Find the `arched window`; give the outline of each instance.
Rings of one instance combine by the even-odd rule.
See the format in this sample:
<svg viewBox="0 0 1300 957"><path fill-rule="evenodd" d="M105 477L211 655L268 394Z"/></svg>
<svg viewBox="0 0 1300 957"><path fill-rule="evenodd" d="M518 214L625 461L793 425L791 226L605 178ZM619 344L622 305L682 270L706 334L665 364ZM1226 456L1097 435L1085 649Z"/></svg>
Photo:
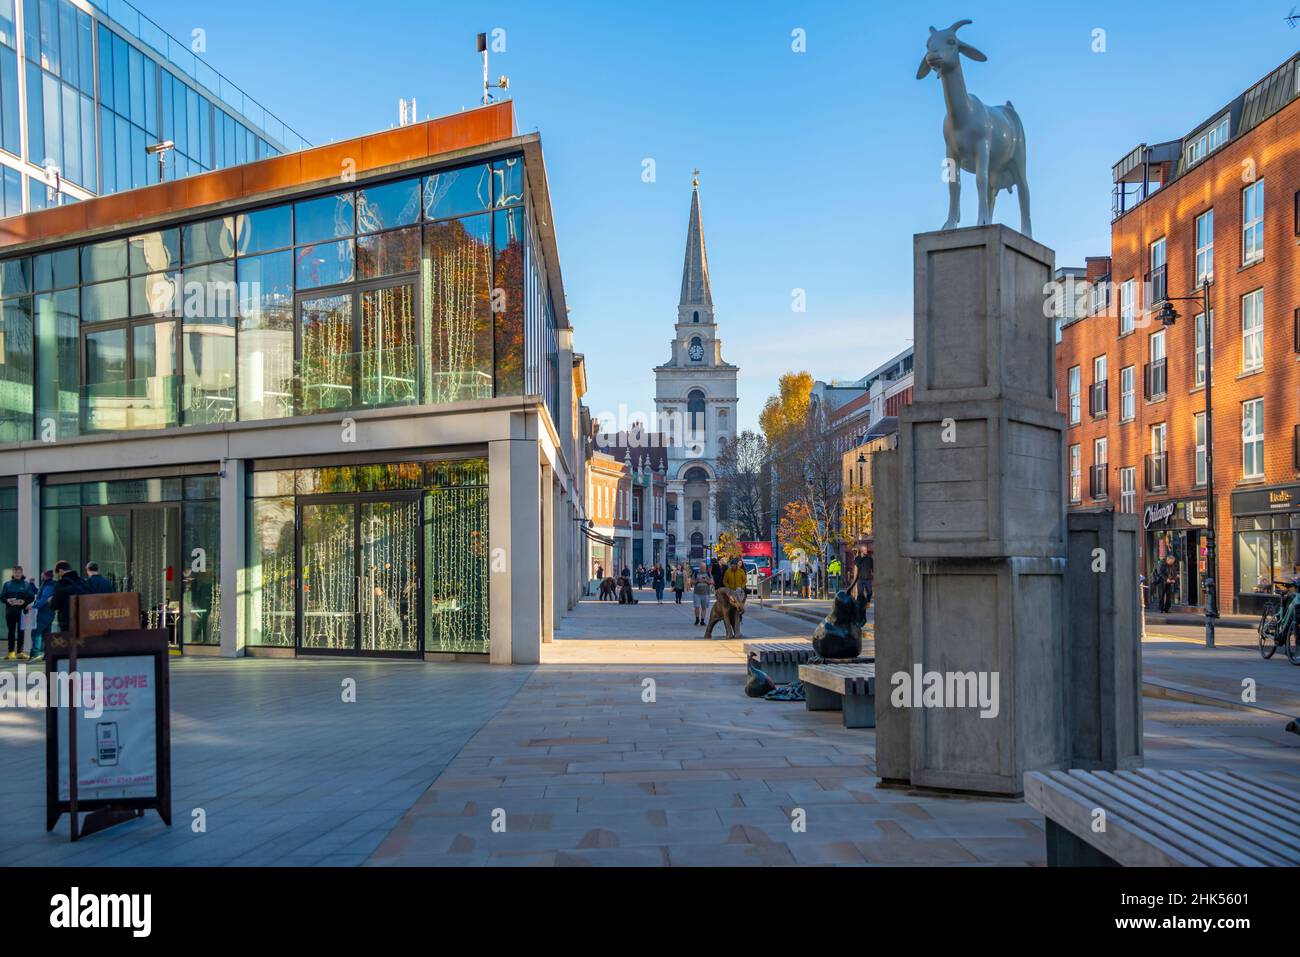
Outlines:
<svg viewBox="0 0 1300 957"><path fill-rule="evenodd" d="M697 500L692 502L691 507L691 514L692 520L697 521L702 520L702 506L700 501Z"/></svg>
<svg viewBox="0 0 1300 957"><path fill-rule="evenodd" d="M691 431L698 433L702 433L705 427L705 397L703 392L699 390L693 390L688 395L688 415Z"/></svg>
<svg viewBox="0 0 1300 957"><path fill-rule="evenodd" d="M694 532L691 537L691 558L702 558L704 541L703 535L699 532Z"/></svg>
<svg viewBox="0 0 1300 957"><path fill-rule="evenodd" d="M698 310L693 312L693 323L699 323L700 319L700 315Z"/></svg>
<svg viewBox="0 0 1300 957"><path fill-rule="evenodd" d="M684 481L688 483L706 483L708 480L708 473L702 468L697 466L689 469L684 476Z"/></svg>

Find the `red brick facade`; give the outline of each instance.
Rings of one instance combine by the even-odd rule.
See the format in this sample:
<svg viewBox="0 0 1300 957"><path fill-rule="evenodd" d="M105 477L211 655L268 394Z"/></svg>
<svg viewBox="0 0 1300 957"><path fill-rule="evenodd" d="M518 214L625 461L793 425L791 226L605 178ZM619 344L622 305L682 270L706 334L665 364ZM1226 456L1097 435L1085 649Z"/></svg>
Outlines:
<svg viewBox="0 0 1300 957"><path fill-rule="evenodd" d="M1158 323L1150 274L1152 244L1164 238L1169 297L1199 296L1196 271L1197 217L1213 209L1213 279L1209 297L1214 321L1214 477L1219 547L1218 595L1222 611L1251 610L1257 557L1269 549L1272 577L1293 574L1300 514L1290 515L1300 496L1284 488L1300 483L1293 440L1300 422L1300 355L1296 337L1300 297L1300 103L1293 100L1274 115L1227 144L1112 223L1110 307L1065 326L1057 353L1058 406L1071 422L1070 368L1078 366L1078 422L1067 427L1067 447L1079 447L1079 508L1122 508L1122 469L1133 468L1135 491L1131 507L1142 523L1146 506L1174 502L1174 509L1155 509L1149 525L1166 535L1143 534L1142 571L1150 579L1154 562L1167 547L1186 547L1181 603L1195 605L1203 563L1204 511L1189 513L1185 503L1205 500L1205 484L1196 482L1196 414L1204 410L1205 390L1196 384L1195 318L1202 310L1197 302L1174 302L1180 318L1168 329ZM1243 189L1260 180L1263 184L1263 255L1247 264L1243 231ZM1152 427L1161 423L1166 425L1167 473L1164 489L1147 489L1145 459L1153 449ZM1263 463L1260 471L1243 423L1243 402L1263 398ZM1165 393L1145 396L1144 371L1153 360L1152 335L1164 331ZM1090 394L1096 357L1106 356L1106 411L1091 415ZM1106 438L1105 482L1094 500L1089 478L1097 439ZM1263 334L1248 340L1242 332L1258 301L1242 299L1262 289ZM1134 329L1120 335L1125 281L1135 281ZM1133 416L1125 422L1122 415L1121 369L1133 368ZM1090 261L1089 280L1104 267L1104 260ZM1255 356L1262 338L1262 361L1255 369ZM1265 531L1240 537L1260 525Z"/></svg>

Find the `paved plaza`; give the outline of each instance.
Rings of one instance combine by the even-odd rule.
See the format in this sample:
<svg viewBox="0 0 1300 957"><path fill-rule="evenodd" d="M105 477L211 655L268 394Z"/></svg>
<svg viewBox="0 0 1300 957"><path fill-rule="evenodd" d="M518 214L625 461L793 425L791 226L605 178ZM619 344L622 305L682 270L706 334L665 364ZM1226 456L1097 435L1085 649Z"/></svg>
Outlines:
<svg viewBox="0 0 1300 957"><path fill-rule="evenodd" d="M155 814L70 845L66 817L52 834L44 831L44 716L32 712L0 710L0 864L315 865L1033 865L1045 864L1041 817L1021 801L951 797L879 788L874 774L875 731L843 729L838 713L809 713L802 704L748 699L744 694L741 642L700 639L688 605L658 604L644 591L636 607L584 601L558 632L539 667L377 661L172 659L174 827L164 827ZM1300 714L1300 671L1281 657L1265 663L1251 645L1227 645L1211 652L1182 637L1151 634L1143 647L1148 681L1184 692L1183 699L1144 698L1146 760L1150 767L1232 770L1282 781L1300 773L1300 735L1286 732L1284 714ZM809 621L751 601L743 626L745 638L808 637ZM340 688L347 677L357 680L357 702L344 704ZM1255 683L1256 703L1240 703L1243 677ZM194 832L195 808L205 812L206 831ZM1235 696L1241 707L1214 706Z"/></svg>

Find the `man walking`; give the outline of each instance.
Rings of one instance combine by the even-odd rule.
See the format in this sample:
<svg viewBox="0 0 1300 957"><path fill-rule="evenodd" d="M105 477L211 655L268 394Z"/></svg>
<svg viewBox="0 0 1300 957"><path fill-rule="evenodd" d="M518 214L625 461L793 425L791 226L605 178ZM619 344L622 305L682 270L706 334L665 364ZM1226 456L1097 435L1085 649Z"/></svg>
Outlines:
<svg viewBox="0 0 1300 957"><path fill-rule="evenodd" d="M86 593L93 594L104 594L111 593L115 590L111 581L100 573L100 569L97 563L92 561L86 565L86 576L84 580Z"/></svg>
<svg viewBox="0 0 1300 957"><path fill-rule="evenodd" d="M34 586L25 576L22 566L15 566L10 579L0 589L0 598L4 601L7 632L7 660L29 657L23 651L22 617L29 605L34 601L36 594Z"/></svg>
<svg viewBox="0 0 1300 957"><path fill-rule="evenodd" d="M71 600L73 596L88 593L85 581L78 575L69 562L60 559L54 567L55 584L54 593L50 603L55 612L59 631L66 634L71 630L70 622Z"/></svg>

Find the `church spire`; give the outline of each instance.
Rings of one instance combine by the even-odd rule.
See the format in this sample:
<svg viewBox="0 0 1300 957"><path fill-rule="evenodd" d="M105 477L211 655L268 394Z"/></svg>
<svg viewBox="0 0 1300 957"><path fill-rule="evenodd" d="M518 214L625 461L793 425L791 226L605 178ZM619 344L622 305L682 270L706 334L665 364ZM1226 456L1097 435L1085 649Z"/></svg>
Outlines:
<svg viewBox="0 0 1300 957"><path fill-rule="evenodd" d="M712 304L706 249L703 234L698 191L698 169L694 171L693 186L679 307L705 307L711 314Z"/></svg>

